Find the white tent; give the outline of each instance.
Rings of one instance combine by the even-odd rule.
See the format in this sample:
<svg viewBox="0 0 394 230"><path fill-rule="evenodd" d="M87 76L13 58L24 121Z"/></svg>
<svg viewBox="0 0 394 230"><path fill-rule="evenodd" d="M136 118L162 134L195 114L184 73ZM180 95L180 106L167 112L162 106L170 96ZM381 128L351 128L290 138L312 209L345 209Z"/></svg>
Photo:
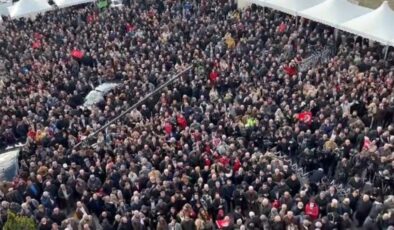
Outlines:
<svg viewBox="0 0 394 230"><path fill-rule="evenodd" d="M319 4L307 9L300 12L299 15L308 19L322 23L330 26L335 27L339 26L340 24L357 17L372 11L371 9L357 5L352 3L347 0L327 0Z"/></svg>
<svg viewBox="0 0 394 230"><path fill-rule="evenodd" d="M86 3L94 2L97 0L54 0L55 4L60 8L63 8L72 6Z"/></svg>
<svg viewBox="0 0 394 230"><path fill-rule="evenodd" d="M28 17L36 15L36 14L45 12L51 10L52 8L46 0L20 0L8 8L9 13L11 18Z"/></svg>
<svg viewBox="0 0 394 230"><path fill-rule="evenodd" d="M345 31L376 41L381 43L385 45L394 45L394 12L389 6L385 0L380 7L373 11L369 13L354 19L346 22L342 24L340 28Z"/></svg>
<svg viewBox="0 0 394 230"><path fill-rule="evenodd" d="M11 6L12 6L12 1L0 1L0 15L5 16L9 16L9 14L8 7Z"/></svg>
<svg viewBox="0 0 394 230"><path fill-rule="evenodd" d="M289 14L295 16L299 15L298 12L303 11L301 10L307 9L320 3L324 1L322 0L266 0L264 1L263 2L264 6Z"/></svg>

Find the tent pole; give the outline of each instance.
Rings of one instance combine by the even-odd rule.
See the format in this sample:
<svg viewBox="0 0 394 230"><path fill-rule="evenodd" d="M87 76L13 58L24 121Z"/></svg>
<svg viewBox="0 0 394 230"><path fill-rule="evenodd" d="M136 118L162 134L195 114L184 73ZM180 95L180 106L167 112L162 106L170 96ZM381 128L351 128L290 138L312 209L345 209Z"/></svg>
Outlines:
<svg viewBox="0 0 394 230"><path fill-rule="evenodd" d="M385 49L384 60L388 59L387 58L388 53L389 49L389 45L386 45Z"/></svg>

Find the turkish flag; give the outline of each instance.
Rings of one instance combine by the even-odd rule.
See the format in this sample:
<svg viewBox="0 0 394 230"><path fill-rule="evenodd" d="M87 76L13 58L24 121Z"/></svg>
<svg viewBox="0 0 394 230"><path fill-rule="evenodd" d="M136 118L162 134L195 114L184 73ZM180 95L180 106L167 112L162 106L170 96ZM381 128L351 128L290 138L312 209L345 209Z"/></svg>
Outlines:
<svg viewBox="0 0 394 230"><path fill-rule="evenodd" d="M84 55L84 53L80 50L75 49L75 50L72 51L71 54L72 57L78 59L82 59Z"/></svg>
<svg viewBox="0 0 394 230"><path fill-rule="evenodd" d="M219 229L223 229L224 228L229 227L230 223L230 220L227 218L226 218L222 220L218 220L217 219L216 224Z"/></svg>
<svg viewBox="0 0 394 230"><path fill-rule="evenodd" d="M310 124L312 121L312 113L310 112L301 112L303 113L299 113L298 116L298 120L299 120L305 123Z"/></svg>

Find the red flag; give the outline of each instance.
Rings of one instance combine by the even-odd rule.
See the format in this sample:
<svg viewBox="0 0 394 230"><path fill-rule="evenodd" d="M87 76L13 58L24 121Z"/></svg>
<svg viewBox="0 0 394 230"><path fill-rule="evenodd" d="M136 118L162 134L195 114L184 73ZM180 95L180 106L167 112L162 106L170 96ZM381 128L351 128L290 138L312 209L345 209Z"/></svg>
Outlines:
<svg viewBox="0 0 394 230"><path fill-rule="evenodd" d="M72 57L78 59L82 59L84 55L84 53L80 50L75 49L75 50L72 51L71 54Z"/></svg>
<svg viewBox="0 0 394 230"><path fill-rule="evenodd" d="M216 224L219 229L223 229L224 228L229 227L230 223L230 219L229 218L225 218L222 220L218 220L217 219Z"/></svg>
<svg viewBox="0 0 394 230"><path fill-rule="evenodd" d="M298 120L299 120L305 123L310 124L312 121L312 113L310 112L303 112L299 114L298 115Z"/></svg>
<svg viewBox="0 0 394 230"><path fill-rule="evenodd" d="M371 147L372 143L370 139L368 138L370 137L365 136L364 138L363 149L367 150Z"/></svg>

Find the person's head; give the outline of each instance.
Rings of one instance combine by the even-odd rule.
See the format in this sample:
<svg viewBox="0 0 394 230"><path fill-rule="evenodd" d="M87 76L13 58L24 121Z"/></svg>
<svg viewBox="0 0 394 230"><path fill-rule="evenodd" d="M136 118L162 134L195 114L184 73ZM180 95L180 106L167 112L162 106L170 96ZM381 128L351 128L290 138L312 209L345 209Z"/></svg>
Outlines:
<svg viewBox="0 0 394 230"><path fill-rule="evenodd" d="M326 197L326 193L323 191L319 193L319 195L320 199L324 199Z"/></svg>
<svg viewBox="0 0 394 230"><path fill-rule="evenodd" d="M287 198L291 198L291 196L289 192L287 191L284 192L284 197Z"/></svg>
<svg viewBox="0 0 394 230"><path fill-rule="evenodd" d="M296 181L297 179L296 173L295 175L294 172L291 176L291 180Z"/></svg>
<svg viewBox="0 0 394 230"><path fill-rule="evenodd" d="M297 204L297 208L301 210L305 207L304 206L303 202L298 202Z"/></svg>
<svg viewBox="0 0 394 230"><path fill-rule="evenodd" d="M337 206L338 208L338 200L336 199L332 199L331 204L331 206L336 208Z"/></svg>

